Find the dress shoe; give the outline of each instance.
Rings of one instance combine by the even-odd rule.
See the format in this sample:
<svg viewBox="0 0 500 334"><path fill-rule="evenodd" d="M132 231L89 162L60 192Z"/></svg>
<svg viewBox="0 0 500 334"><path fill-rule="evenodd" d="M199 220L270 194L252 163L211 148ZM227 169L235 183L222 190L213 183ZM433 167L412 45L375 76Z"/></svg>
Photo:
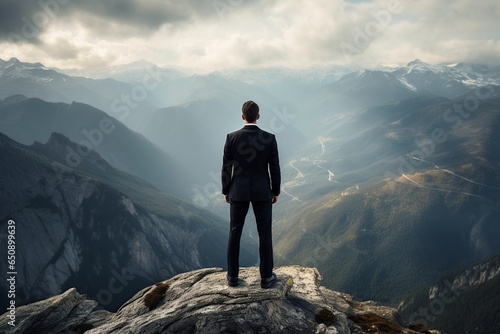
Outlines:
<svg viewBox="0 0 500 334"><path fill-rule="evenodd" d="M272 287L273 284L277 281L277 277L275 273L273 272L271 278L261 279L261 288L267 289Z"/></svg>
<svg viewBox="0 0 500 334"><path fill-rule="evenodd" d="M238 286L238 277L231 277L227 276L227 280L228 284L230 287L234 287Z"/></svg>

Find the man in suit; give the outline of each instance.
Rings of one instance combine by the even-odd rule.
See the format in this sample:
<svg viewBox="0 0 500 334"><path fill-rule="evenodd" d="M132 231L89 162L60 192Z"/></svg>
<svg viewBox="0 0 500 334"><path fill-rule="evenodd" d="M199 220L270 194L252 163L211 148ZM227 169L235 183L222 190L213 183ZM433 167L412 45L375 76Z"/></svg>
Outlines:
<svg viewBox="0 0 500 334"><path fill-rule="evenodd" d="M227 255L228 271L227 278L229 286L238 286L240 240L246 216L251 202L256 221L259 239L261 288L270 288L277 279L276 275L272 272L273 266L272 231L272 204L277 202L280 191L281 178L277 145L274 134L261 130L256 123L260 116L258 105L252 101L248 101L243 104L242 111L242 118L245 123L243 128L227 135L224 150L222 172L222 192L226 202L230 204L230 228Z"/></svg>

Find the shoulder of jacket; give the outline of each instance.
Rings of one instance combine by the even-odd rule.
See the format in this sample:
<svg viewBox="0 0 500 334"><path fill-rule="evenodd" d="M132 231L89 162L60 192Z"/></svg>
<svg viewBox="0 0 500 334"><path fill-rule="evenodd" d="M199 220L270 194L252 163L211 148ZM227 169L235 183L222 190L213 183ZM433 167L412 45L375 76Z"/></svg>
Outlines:
<svg viewBox="0 0 500 334"><path fill-rule="evenodd" d="M260 131L264 134L269 137L273 137L274 139L275 135L275 134L272 133L259 128Z"/></svg>

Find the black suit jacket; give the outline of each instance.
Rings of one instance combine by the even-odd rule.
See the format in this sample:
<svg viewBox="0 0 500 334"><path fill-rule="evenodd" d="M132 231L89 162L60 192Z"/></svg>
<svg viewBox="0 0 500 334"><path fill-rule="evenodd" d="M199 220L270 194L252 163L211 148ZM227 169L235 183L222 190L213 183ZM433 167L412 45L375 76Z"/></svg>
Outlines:
<svg viewBox="0 0 500 334"><path fill-rule="evenodd" d="M255 125L245 125L242 129L228 134L224 148L222 172L222 193L229 196L231 200L240 201L263 201L270 200L273 195L279 196L280 190L281 178L277 145L275 135L262 130Z"/></svg>

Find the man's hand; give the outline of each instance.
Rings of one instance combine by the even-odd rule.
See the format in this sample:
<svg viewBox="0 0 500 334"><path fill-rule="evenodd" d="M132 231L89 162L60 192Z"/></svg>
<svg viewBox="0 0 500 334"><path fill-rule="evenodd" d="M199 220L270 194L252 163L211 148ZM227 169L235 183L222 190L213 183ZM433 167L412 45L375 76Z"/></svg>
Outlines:
<svg viewBox="0 0 500 334"><path fill-rule="evenodd" d="M225 198L226 203L230 203L230 200L229 195L224 195L224 200Z"/></svg>
<svg viewBox="0 0 500 334"><path fill-rule="evenodd" d="M277 196L273 195L272 204L276 203L278 201L278 197L280 196Z"/></svg>

